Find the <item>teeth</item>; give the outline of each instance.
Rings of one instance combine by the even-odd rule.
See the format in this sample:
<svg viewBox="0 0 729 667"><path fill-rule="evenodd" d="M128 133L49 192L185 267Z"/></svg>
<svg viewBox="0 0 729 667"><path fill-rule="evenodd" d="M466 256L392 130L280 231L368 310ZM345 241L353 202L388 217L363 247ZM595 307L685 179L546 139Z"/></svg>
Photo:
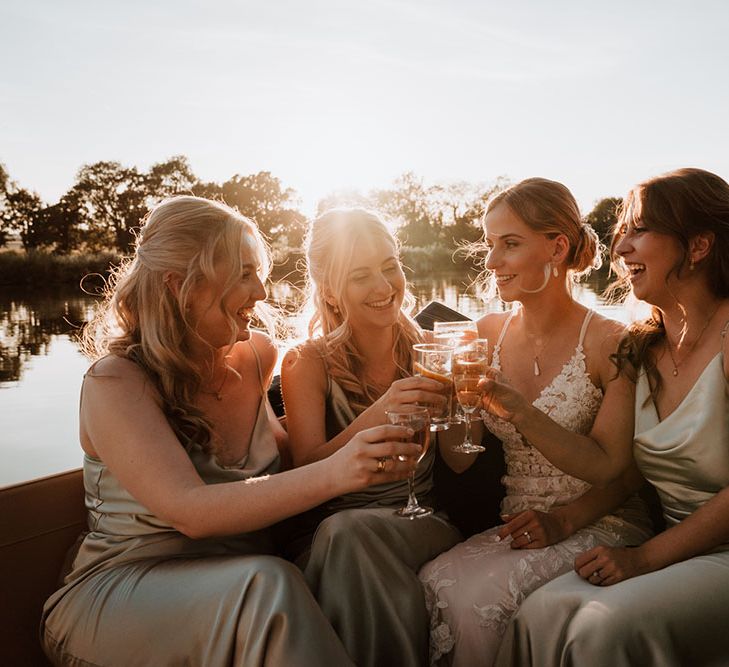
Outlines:
<svg viewBox="0 0 729 667"><path fill-rule="evenodd" d="M637 273L645 270L645 266L644 264L634 263L626 263L626 266L630 272L634 275Z"/></svg>
<svg viewBox="0 0 729 667"><path fill-rule="evenodd" d="M374 308L381 308L389 305L393 301L394 297L394 295L384 300L376 302L372 302L365 304L367 305Z"/></svg>
<svg viewBox="0 0 729 667"><path fill-rule="evenodd" d="M498 284L498 282L503 282L511 279L515 277L516 274L512 274L508 275L502 275L496 276L496 280Z"/></svg>

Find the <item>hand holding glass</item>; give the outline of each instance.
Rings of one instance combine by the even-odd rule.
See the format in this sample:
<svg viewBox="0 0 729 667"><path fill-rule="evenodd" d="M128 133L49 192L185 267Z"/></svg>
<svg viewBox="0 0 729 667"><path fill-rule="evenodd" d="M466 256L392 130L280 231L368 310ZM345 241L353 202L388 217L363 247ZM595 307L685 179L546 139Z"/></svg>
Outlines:
<svg viewBox="0 0 729 667"><path fill-rule="evenodd" d="M461 453L478 453L486 450L482 445L473 443L471 433L471 423L472 415L482 404L483 397L484 393L483 388L483 382L488 378L483 374L458 374L453 377L457 399L465 415L466 431L462 444L452 446L453 451Z"/></svg>
<svg viewBox="0 0 729 667"><path fill-rule="evenodd" d="M387 423L391 424L405 426L413 430L414 434L410 440L419 444L423 448L418 459L418 463L422 460L428 450L430 443L430 419L428 409L420 406L415 406L402 410L386 410ZM415 469L408 474L408 500L406 506L394 511L397 516L411 519L420 518L432 514L433 508L419 505L415 492Z"/></svg>

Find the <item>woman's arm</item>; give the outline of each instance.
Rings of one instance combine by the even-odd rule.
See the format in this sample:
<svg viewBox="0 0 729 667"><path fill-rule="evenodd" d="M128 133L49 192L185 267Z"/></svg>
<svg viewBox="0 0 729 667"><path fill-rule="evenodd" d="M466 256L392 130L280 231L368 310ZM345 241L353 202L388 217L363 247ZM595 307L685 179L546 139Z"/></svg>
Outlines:
<svg viewBox="0 0 729 667"><path fill-rule="evenodd" d="M729 543L729 488L724 488L700 508L678 524L660 533L637 548L622 548L596 547L580 555L575 561L575 569L580 576L597 585L610 585L638 575L645 574L711 551L715 547Z"/></svg>
<svg viewBox="0 0 729 667"><path fill-rule="evenodd" d="M570 503L556 508L549 512L530 510L514 515L501 517L506 521L498 534L500 538L512 537L512 548L541 548L561 541L569 537L579 530L617 509L634 493L639 489L643 482L642 477L633 463L625 473L604 488L592 487L584 495Z"/></svg>
<svg viewBox="0 0 729 667"><path fill-rule="evenodd" d="M424 404L445 400L442 396L443 384L428 378L414 377L397 380L381 398L359 415L342 431L330 440L326 440L326 399L328 380L324 363L312 346L305 346L291 350L285 355L282 366L282 388L287 418L287 425L294 465L302 465L324 459L337 451L361 430L386 423L385 410L420 402Z"/></svg>
<svg viewBox="0 0 729 667"><path fill-rule="evenodd" d="M152 513L183 533L194 538L234 534L259 529L315 506L328 499L376 483L404 479L414 464L414 458L401 461L397 456L413 457L419 449L416 444L399 441L408 434L403 427L383 426L360 433L334 456L324 461L295 470L243 481L208 485L201 479L163 414L157 393L141 369L128 360L110 357L98 363L93 374L86 378L81 409L81 428L85 448L103 461L122 486ZM390 457L383 472L377 472L377 457Z"/></svg>

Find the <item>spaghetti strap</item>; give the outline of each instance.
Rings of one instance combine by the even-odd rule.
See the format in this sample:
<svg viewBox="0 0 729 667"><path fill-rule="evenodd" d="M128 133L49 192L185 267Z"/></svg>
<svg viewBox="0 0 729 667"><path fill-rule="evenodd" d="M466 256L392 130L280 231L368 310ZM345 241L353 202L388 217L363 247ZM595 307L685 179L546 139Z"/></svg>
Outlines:
<svg viewBox="0 0 729 667"><path fill-rule="evenodd" d="M594 310L588 309L584 319L582 325L579 336L578 343L578 348L582 348L584 340L585 335L590 321L594 314Z"/></svg>
<svg viewBox="0 0 729 667"><path fill-rule="evenodd" d="M509 316L506 320L502 328L496 343L495 348L500 348L506 333L511 321L515 315L518 310L513 308Z"/></svg>
<svg viewBox="0 0 729 667"><path fill-rule="evenodd" d="M256 362L257 369L261 391L261 395L265 397L267 390L264 384L264 380L262 372L260 357L251 337L251 339L249 339L249 343L254 355Z"/></svg>

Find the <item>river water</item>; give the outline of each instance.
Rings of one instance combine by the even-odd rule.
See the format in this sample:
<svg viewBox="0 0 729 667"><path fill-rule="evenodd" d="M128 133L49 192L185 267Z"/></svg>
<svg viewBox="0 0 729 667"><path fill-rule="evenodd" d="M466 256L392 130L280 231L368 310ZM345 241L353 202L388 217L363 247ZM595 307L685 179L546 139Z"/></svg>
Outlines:
<svg viewBox="0 0 729 667"><path fill-rule="evenodd" d="M81 452L78 442L78 398L82 377L88 365L87 359L81 354L77 340L80 327L92 316L96 300L76 289L39 293L6 289L0 293L0 457L0 487L78 467L81 463ZM450 274L414 283L414 290L419 308L435 299L472 318L488 310L500 308L500 301L485 304L475 296L474 291L462 277ZM594 282L576 287L575 296L582 303L616 319L627 322L643 313L639 306L606 306L598 295L605 282ZM270 290L273 300L289 300L293 291L281 283Z"/></svg>

